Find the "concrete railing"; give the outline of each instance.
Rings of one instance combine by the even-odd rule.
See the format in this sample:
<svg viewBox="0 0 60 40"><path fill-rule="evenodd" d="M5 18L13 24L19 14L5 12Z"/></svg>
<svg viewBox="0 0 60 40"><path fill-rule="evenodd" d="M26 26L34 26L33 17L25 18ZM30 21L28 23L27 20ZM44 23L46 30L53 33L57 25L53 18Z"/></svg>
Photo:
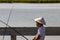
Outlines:
<svg viewBox="0 0 60 40"><path fill-rule="evenodd" d="M18 32L24 35L35 35L37 31L38 28L35 27L12 27L12 28L7 28L6 31L5 35L21 35L17 33ZM46 27L46 35L60 35L60 27ZM3 27L0 27L0 35L3 35L5 30L5 27L3 28ZM18 31L16 32L16 31Z"/></svg>
<svg viewBox="0 0 60 40"><path fill-rule="evenodd" d="M35 35L37 31L38 28L34 27L14 27L10 28L12 27L7 28L3 27L5 28L0 27L0 35L11 35L11 40L16 40L16 37L17 35L21 35L23 37L27 40L29 40L25 37L23 36L25 35ZM60 27L46 27L46 35L60 35ZM6 28L6 32L5 30Z"/></svg>

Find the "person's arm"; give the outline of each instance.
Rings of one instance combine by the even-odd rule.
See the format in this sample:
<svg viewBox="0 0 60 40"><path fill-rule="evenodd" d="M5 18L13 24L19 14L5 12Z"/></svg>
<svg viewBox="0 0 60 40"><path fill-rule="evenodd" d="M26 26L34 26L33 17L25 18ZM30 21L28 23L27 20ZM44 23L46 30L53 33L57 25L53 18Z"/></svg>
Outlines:
<svg viewBox="0 0 60 40"><path fill-rule="evenodd" d="M33 39L34 40L38 40L42 37L40 35L36 35Z"/></svg>

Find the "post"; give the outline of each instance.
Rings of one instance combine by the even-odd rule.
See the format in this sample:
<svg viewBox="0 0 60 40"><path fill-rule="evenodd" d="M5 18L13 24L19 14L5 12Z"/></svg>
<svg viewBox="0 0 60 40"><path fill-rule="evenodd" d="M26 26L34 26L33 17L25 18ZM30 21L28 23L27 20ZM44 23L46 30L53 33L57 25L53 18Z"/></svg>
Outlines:
<svg viewBox="0 0 60 40"><path fill-rule="evenodd" d="M16 40L16 35L11 35L11 40Z"/></svg>

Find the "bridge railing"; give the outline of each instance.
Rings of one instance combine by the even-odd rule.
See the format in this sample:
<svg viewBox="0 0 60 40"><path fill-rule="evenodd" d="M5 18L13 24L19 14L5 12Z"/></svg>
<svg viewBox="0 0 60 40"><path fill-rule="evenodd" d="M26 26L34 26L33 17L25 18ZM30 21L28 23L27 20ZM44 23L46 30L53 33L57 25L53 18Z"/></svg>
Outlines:
<svg viewBox="0 0 60 40"><path fill-rule="evenodd" d="M38 28L35 27L12 27L13 29L12 29L8 27L6 30L6 32L5 35L20 35L20 34L18 34L16 31L18 31L20 33L24 35L35 35L36 33ZM60 27L45 27L46 28L46 35L60 35ZM5 27L0 27L0 35L3 35L4 34ZM13 29L15 29L14 31ZM15 31L16 30L16 31Z"/></svg>
<svg viewBox="0 0 60 40"><path fill-rule="evenodd" d="M6 35L11 35L11 40L16 40L16 36L19 35L20 35L26 39L27 40L29 40L25 37L23 36L25 35L30 35L34 36L36 33L38 28L34 27L15 27L9 28L11 27L6 28L6 30L5 34L4 34L5 28L6 27L0 27L0 35ZM46 29L46 35L60 35L60 27L45 27ZM13 29L14 29L14 30L13 31Z"/></svg>

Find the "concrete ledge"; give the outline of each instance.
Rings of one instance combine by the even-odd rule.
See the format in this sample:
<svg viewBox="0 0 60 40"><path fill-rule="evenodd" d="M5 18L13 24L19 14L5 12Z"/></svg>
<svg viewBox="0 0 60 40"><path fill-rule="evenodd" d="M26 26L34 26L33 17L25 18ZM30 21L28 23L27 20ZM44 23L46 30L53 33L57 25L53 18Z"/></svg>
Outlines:
<svg viewBox="0 0 60 40"><path fill-rule="evenodd" d="M0 35L4 35L5 34L5 35L35 35L37 31L38 28L35 27L12 27L12 29L11 28L8 28L6 29L6 33L3 32L5 31L5 27L4 28L3 27L0 27ZM46 27L46 35L60 35L60 27ZM17 30L15 31L15 30ZM17 32L16 32L17 31ZM20 34L19 34L20 33Z"/></svg>

